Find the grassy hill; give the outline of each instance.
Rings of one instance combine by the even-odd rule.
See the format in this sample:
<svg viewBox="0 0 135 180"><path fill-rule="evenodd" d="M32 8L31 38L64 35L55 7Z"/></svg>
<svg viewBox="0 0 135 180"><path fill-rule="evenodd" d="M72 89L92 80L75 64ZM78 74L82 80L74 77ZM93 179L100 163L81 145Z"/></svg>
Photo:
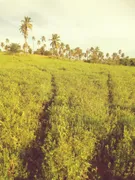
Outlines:
<svg viewBox="0 0 135 180"><path fill-rule="evenodd" d="M0 54L0 179L21 180L35 179L58 180L79 180L90 179L94 180L101 179L135 179L135 87L135 67L114 66L95 64L89 64L81 62L64 60L53 59L35 55L24 55L12 56Z"/></svg>

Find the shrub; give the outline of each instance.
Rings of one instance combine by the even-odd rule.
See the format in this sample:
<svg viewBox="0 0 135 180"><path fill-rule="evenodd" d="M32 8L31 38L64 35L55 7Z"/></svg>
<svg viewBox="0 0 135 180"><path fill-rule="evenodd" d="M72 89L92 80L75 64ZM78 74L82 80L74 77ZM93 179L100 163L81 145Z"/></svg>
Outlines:
<svg viewBox="0 0 135 180"><path fill-rule="evenodd" d="M13 43L9 46L8 51L10 53L17 53L21 52L21 46L20 45L16 43Z"/></svg>

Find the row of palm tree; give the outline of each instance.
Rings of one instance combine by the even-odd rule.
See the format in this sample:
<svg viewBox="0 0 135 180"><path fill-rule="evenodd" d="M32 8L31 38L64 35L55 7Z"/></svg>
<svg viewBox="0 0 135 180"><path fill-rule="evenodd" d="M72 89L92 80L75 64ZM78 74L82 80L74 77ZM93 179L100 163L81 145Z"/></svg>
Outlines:
<svg viewBox="0 0 135 180"><path fill-rule="evenodd" d="M121 50L120 49L117 53L115 52L111 55L108 53L106 53L106 55L102 52L98 46L94 48L95 47L88 48L84 53L83 50L79 47L74 48L76 49L71 49L69 44L64 44L64 43L60 41L60 36L57 34L52 34L52 37L48 40L51 41L50 46L50 52L53 56L64 57L71 59L82 59L89 62L97 62L95 63L101 62L103 63L109 60L111 61L111 60L119 62L120 59L125 58L125 54L121 52L123 51ZM21 22L20 31L23 35L24 36L24 40L23 49L25 53L31 53L32 51L31 47L28 44L28 39L29 31L32 30L33 27L32 22L30 17L24 17L24 18ZM37 40L37 46L39 50L42 49L43 55L46 49L46 37L44 36L42 36L40 40ZM3 49L7 50L9 45L9 41L8 37L5 41L5 43L3 42L2 41L0 45ZM35 50L35 45L36 37L34 36L32 36L33 46L33 53Z"/></svg>
<svg viewBox="0 0 135 180"><path fill-rule="evenodd" d="M52 41L51 42L50 45L51 45L50 52L54 55L61 57L65 57L71 59L83 59L87 61L96 62L104 62L107 60L119 61L120 59L125 58L125 54L120 50L116 53L116 52L111 55L108 53L106 53L106 56L98 47L92 48L94 47L88 48L84 53L80 47L76 47L75 49L71 49L69 44L65 44L62 42L60 42L60 36L59 36L56 34L52 34L52 38L48 40ZM46 39L44 35L43 37L42 35L41 40L37 40L38 49L43 48L41 49L45 51L46 45L44 42L46 42ZM6 51L9 44L9 39L6 39L5 42L1 42L0 46L1 46L3 50L4 48ZM27 48L28 53L30 49L31 49L29 45L28 46L26 39L25 42L23 45L24 52ZM33 41L33 52L34 50L34 44L36 39L33 35L32 39ZM42 45L41 43L42 41Z"/></svg>

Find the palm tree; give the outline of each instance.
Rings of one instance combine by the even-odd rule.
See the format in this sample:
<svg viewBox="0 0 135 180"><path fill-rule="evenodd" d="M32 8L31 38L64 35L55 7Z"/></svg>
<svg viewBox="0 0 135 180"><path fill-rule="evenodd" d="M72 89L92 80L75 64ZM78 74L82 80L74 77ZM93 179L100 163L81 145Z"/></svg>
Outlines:
<svg viewBox="0 0 135 180"><path fill-rule="evenodd" d="M62 42L61 41L59 52L60 56L63 56L65 44Z"/></svg>
<svg viewBox="0 0 135 180"><path fill-rule="evenodd" d="M46 47L46 44L43 45L44 51Z"/></svg>
<svg viewBox="0 0 135 180"><path fill-rule="evenodd" d="M27 45L28 33L29 30L32 30L32 26L31 19L30 17L24 17L24 20L21 21L22 23L20 27L20 31L23 35L24 36L25 44L26 45ZM25 46L25 53L27 51L28 45L27 47Z"/></svg>
<svg viewBox="0 0 135 180"><path fill-rule="evenodd" d="M33 53L34 51L34 41L36 40L35 36L32 36L33 44Z"/></svg>
<svg viewBox="0 0 135 180"><path fill-rule="evenodd" d="M6 39L6 45L10 44L9 43L9 39L7 37Z"/></svg>
<svg viewBox="0 0 135 180"><path fill-rule="evenodd" d="M80 47L78 54L79 52L79 60L81 60L83 55L82 49Z"/></svg>
<svg viewBox="0 0 135 180"><path fill-rule="evenodd" d="M99 51L98 56L99 61L103 62L104 58L104 53L101 51Z"/></svg>
<svg viewBox="0 0 135 180"><path fill-rule="evenodd" d="M64 47L66 47L65 52L66 50L66 57L69 58L70 47L69 44L65 44L67 45Z"/></svg>
<svg viewBox="0 0 135 180"><path fill-rule="evenodd" d="M46 40L45 36L42 36L41 39L41 40L43 44Z"/></svg>
<svg viewBox="0 0 135 180"><path fill-rule="evenodd" d="M75 50L71 49L70 52L70 58L74 59Z"/></svg>
<svg viewBox="0 0 135 180"><path fill-rule="evenodd" d="M101 51L100 50L98 46L95 48L96 53L97 52Z"/></svg>
<svg viewBox="0 0 135 180"><path fill-rule="evenodd" d="M90 54L90 49L87 49L85 53L85 57L88 62L89 52Z"/></svg>
<svg viewBox="0 0 135 180"><path fill-rule="evenodd" d="M59 46L60 38L60 36L56 34L52 34L52 38L50 40L52 41L50 45L51 45L53 50L53 54L54 54L55 50L56 52Z"/></svg>
<svg viewBox="0 0 135 180"><path fill-rule="evenodd" d="M28 45L26 41L23 45L23 49L25 53L26 51L26 50L28 47Z"/></svg>
<svg viewBox="0 0 135 180"><path fill-rule="evenodd" d="M121 58L124 58L125 56L125 54L123 52L121 55Z"/></svg>
<svg viewBox="0 0 135 180"><path fill-rule="evenodd" d="M7 37L5 41L6 43L5 48L6 52L9 48L9 44L8 46L9 42L9 39Z"/></svg>
<svg viewBox="0 0 135 180"><path fill-rule="evenodd" d="M93 52L94 48L92 47L91 46L90 51Z"/></svg>
<svg viewBox="0 0 135 180"><path fill-rule="evenodd" d="M122 52L122 50L119 50L118 53L120 56Z"/></svg>
<svg viewBox="0 0 135 180"><path fill-rule="evenodd" d="M37 42L38 47L38 49L41 43L39 39Z"/></svg>
<svg viewBox="0 0 135 180"><path fill-rule="evenodd" d="M1 42L1 46L3 50L5 45L4 43L5 42Z"/></svg>
<svg viewBox="0 0 135 180"><path fill-rule="evenodd" d="M60 45L62 50L64 50L65 45L62 41Z"/></svg>
<svg viewBox="0 0 135 180"><path fill-rule="evenodd" d="M113 53L112 55L112 59L115 60L117 59L117 53Z"/></svg>
<svg viewBox="0 0 135 180"><path fill-rule="evenodd" d="M106 53L106 57L108 60L109 56L109 53Z"/></svg>
<svg viewBox="0 0 135 180"><path fill-rule="evenodd" d="M95 51L94 47L91 47L89 51L90 55L89 53L89 56L91 63L95 58Z"/></svg>
<svg viewBox="0 0 135 180"><path fill-rule="evenodd" d="M98 62L99 60L99 56L100 50L98 46L94 48L92 46L90 50L91 54L90 53L91 62Z"/></svg>
<svg viewBox="0 0 135 180"><path fill-rule="evenodd" d="M77 59L81 59L82 55L82 49L79 48L81 47L77 47L76 49L75 47L75 56Z"/></svg>

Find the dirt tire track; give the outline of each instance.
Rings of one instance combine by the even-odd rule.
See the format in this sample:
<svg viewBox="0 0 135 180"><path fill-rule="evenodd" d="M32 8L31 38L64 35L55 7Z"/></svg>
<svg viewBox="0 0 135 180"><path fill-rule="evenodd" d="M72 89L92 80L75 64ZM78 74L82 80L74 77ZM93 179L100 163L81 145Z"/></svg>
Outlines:
<svg viewBox="0 0 135 180"><path fill-rule="evenodd" d="M32 142L31 147L26 149L24 154L26 154L20 158L23 159L23 166L26 167L27 165L27 172L29 173L28 178L24 179L27 180L31 180L38 179L42 180L42 164L44 160L44 155L42 151L42 147L44 143L46 136L46 132L48 127L49 129L49 124L50 110L49 110L53 103L55 99L56 93L57 95L56 89L55 78L53 74L51 80L52 91L52 95L49 101L43 103L43 111L40 113L39 118L39 127L36 133L36 139ZM25 180L21 178L19 177L14 180Z"/></svg>
<svg viewBox="0 0 135 180"><path fill-rule="evenodd" d="M115 108L114 103L114 97L113 93L114 89L112 78L109 72L108 75L107 85L108 89L108 104L109 116L111 116L114 112Z"/></svg>

